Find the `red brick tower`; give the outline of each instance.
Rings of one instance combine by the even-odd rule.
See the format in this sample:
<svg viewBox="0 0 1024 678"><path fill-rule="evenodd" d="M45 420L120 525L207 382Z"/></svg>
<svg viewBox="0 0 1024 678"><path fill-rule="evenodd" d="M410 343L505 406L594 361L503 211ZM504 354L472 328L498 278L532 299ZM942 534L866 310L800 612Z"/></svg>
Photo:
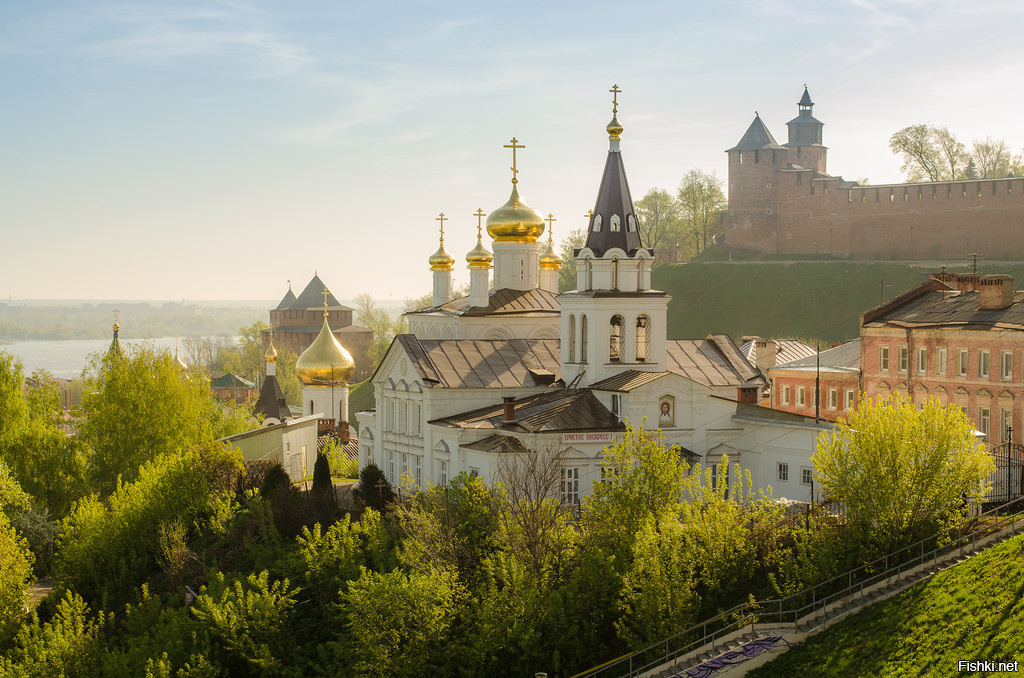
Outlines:
<svg viewBox="0 0 1024 678"><path fill-rule="evenodd" d="M756 112L754 119L737 145L727 151L729 158L729 208L723 216L723 227L725 231L727 244L738 247L757 249L763 251L778 251L777 237L778 185L776 174L788 161L789 149L777 143Z"/></svg>
<svg viewBox="0 0 1024 678"><path fill-rule="evenodd" d="M813 103L805 84L805 90L798 104L798 116L787 123L789 140L785 146L792 150L789 155L789 163L814 170L821 173L826 173L826 161L827 147L822 145L822 132L823 124L812 116Z"/></svg>

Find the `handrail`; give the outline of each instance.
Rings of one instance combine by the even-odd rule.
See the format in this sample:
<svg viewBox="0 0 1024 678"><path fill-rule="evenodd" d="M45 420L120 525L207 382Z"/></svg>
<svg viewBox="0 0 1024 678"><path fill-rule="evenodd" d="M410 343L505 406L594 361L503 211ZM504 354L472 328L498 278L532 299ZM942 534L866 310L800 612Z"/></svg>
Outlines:
<svg viewBox="0 0 1024 678"><path fill-rule="evenodd" d="M784 597L742 603L651 645L598 665L576 674L571 678L590 678L629 661L628 676L634 676L706 644L710 641L714 644L719 637L756 623L760 618L773 617L780 623L791 616L794 624L809 611L826 608L835 601L845 597L859 589L862 595L864 590L890 577L895 567L897 577L913 559L888 566L889 559L914 547L921 546L919 564L924 564L926 554L937 564L938 552L959 547L962 554L964 538L971 537L973 552L978 532L990 532L1008 518L1012 523L1015 534L1017 513L1024 509L1024 496L966 519L954 526L935 533L930 536L824 581ZM818 599L817 590L844 578L848 580L849 586ZM885 563L884 571L853 584L854 575L881 562ZM957 531L957 539L936 547L924 553L924 544L950 534ZM707 625L733 615L740 617L736 621L712 632L709 639ZM787 601L810 594L811 604L783 610L783 606ZM994 524L981 524L980 519L1004 512L1015 505L1017 512L1008 514ZM663 653L639 666L634 666L634 659L663 647ZM670 651L669 645L685 636L698 634L697 640ZM962 528L975 522L977 529L965 534ZM778 611L760 611L767 606L778 607Z"/></svg>

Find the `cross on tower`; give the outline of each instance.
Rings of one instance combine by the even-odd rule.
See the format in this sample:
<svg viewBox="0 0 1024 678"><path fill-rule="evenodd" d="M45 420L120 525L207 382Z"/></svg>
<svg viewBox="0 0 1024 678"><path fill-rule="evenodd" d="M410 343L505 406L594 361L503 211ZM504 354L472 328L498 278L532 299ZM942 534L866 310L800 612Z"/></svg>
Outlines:
<svg viewBox="0 0 1024 678"><path fill-rule="evenodd" d="M449 220L442 211L435 220L440 221L440 233L441 243L443 244L444 225L444 221Z"/></svg>
<svg viewBox="0 0 1024 678"><path fill-rule="evenodd" d="M504 145L503 148L512 148L513 162L511 169L513 174L512 183L517 185L517 177L518 169L517 171L516 150L519 149L525 149L525 145L518 145L517 138L513 137L510 145Z"/></svg>
<svg viewBox="0 0 1024 678"><path fill-rule="evenodd" d="M548 223L549 243L551 243L552 239L552 234L553 222L558 219L554 218L552 213L549 213L548 217L544 220Z"/></svg>
<svg viewBox="0 0 1024 678"><path fill-rule="evenodd" d="M328 297L330 293L326 287L323 288L322 294L324 298L324 318L328 318Z"/></svg>
<svg viewBox="0 0 1024 678"><path fill-rule="evenodd" d="M479 209L474 213L478 220L478 237L481 237L482 227L482 218L486 215L481 208L477 208Z"/></svg>
<svg viewBox="0 0 1024 678"><path fill-rule="evenodd" d="M593 210L588 210L588 211L585 216L588 219L588 225L593 216Z"/></svg>
<svg viewBox="0 0 1024 678"><path fill-rule="evenodd" d="M613 94L613 114L617 114L617 94L622 92L622 90L618 88L617 84L614 84L612 88L608 91Z"/></svg>

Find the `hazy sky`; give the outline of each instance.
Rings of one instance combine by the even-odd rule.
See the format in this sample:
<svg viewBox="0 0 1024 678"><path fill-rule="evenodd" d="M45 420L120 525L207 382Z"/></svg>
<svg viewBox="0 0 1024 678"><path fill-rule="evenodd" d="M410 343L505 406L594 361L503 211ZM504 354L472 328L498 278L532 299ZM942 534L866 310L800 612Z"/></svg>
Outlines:
<svg viewBox="0 0 1024 678"><path fill-rule="evenodd" d="M456 282L468 280L463 257L474 244L477 207L489 213L508 199L510 156L502 147L514 134L527 149L519 152L521 198L540 213L555 213L555 240L581 225L593 206L606 152L611 84L619 84L624 159L635 200L653 186L674 189L689 168L726 173L725 149L737 143L757 109L780 143L806 82L824 127L830 173L880 183L900 180L899 163L886 146L892 131L917 122L946 125L965 142L988 135L1005 138L1016 153L1021 150L1024 3L947 1L555 2L190 2L32 2L0 0L0 296L36 298L279 299L289 278L298 292L316 269L339 298L366 291L382 299L420 296L432 288L426 259L436 248L437 212L448 215L446 247L457 259Z"/></svg>

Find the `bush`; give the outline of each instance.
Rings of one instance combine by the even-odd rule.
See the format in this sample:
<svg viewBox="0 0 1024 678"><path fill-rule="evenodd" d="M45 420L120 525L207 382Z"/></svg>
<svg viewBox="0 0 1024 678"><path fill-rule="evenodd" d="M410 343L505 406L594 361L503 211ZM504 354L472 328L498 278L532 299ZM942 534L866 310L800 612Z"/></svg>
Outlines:
<svg viewBox="0 0 1024 678"><path fill-rule="evenodd" d="M360 472L359 483L353 491L353 496L365 506L380 512L386 511L388 506L396 500L396 496L383 471L373 463L366 465Z"/></svg>

